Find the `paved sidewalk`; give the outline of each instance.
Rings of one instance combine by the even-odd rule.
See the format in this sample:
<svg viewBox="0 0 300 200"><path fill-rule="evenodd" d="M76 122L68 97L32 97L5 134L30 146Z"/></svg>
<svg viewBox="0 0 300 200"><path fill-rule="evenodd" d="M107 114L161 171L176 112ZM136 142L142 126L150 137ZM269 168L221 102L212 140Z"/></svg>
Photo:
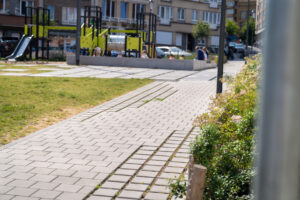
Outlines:
<svg viewBox="0 0 300 200"><path fill-rule="evenodd" d="M157 81L127 94L98 106L48 128L42 130L0 148L0 199L26 200L49 199L69 200L84 199L94 200L117 199L145 199L154 200L167 199L169 195L168 179L177 177L184 173L188 160L189 143L197 133L197 129L193 128L192 122L195 117L206 110L210 96L215 94L215 81L195 81L191 79L174 82Z"/></svg>
<svg viewBox="0 0 300 200"><path fill-rule="evenodd" d="M82 77L105 78L122 78L126 79L133 78L145 78L163 81L178 81L183 79L188 80L209 80L215 77L218 69L210 69L202 71L193 71L173 70L157 69L137 68L119 67L97 66L74 66L63 64L44 64L50 66L54 66L57 68L45 68L39 69L42 73L33 74L27 73L26 69L5 69L1 70L1 64L0 67L0 72L6 72L0 74L2 76L27 76L50 77ZM231 70L236 71L236 68L239 68L242 62L240 61L230 61L225 64L225 73L227 68L229 74ZM33 66L36 64L18 64L14 66ZM51 72L42 72L45 70Z"/></svg>

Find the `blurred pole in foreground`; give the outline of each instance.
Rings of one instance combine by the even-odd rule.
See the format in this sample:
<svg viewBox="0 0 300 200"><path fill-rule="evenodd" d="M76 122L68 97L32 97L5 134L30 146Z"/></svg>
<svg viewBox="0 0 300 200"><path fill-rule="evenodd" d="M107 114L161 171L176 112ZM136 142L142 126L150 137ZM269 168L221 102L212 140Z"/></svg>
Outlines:
<svg viewBox="0 0 300 200"><path fill-rule="evenodd" d="M300 200L300 108L300 94L299 90L300 84L300 70L299 63L300 41L299 39L300 25L299 21L300 17L300 0L270 0L266 7L268 11L266 27L264 58L265 62L264 69L261 109L260 113L258 143L257 176L255 182L255 199L260 200Z"/></svg>
<svg viewBox="0 0 300 200"><path fill-rule="evenodd" d="M76 65L80 65L80 43L81 27L81 0L77 0L77 21L76 38L76 56L75 54L76 60Z"/></svg>
<svg viewBox="0 0 300 200"><path fill-rule="evenodd" d="M218 61L218 65L217 82L217 94L218 94L222 93L222 89L223 89L221 80L223 77L223 72L224 54L224 46L225 30L226 6L226 0L222 0L221 11L221 20L220 29L219 44Z"/></svg>

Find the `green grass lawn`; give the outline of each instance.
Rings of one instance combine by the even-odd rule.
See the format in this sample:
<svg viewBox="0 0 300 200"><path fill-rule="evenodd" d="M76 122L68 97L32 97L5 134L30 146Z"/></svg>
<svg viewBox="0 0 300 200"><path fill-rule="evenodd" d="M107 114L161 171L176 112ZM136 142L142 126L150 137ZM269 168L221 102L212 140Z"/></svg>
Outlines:
<svg viewBox="0 0 300 200"><path fill-rule="evenodd" d="M33 77L0 77L0 145L6 144L13 140L17 139L35 131L41 129L78 113L86 109L114 98L151 82L151 80L131 79L107 79L85 78L55 78Z"/></svg>

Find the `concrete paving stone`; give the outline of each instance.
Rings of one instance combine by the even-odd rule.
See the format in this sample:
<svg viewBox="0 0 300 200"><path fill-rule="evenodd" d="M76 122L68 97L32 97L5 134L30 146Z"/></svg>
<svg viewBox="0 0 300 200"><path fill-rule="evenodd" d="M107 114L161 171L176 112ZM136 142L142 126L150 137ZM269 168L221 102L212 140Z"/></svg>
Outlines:
<svg viewBox="0 0 300 200"><path fill-rule="evenodd" d="M146 161L144 160L130 159L129 159L126 163L127 164L142 164Z"/></svg>
<svg viewBox="0 0 300 200"><path fill-rule="evenodd" d="M12 195L4 195L0 194L0 199L3 200L10 200L15 197Z"/></svg>
<svg viewBox="0 0 300 200"><path fill-rule="evenodd" d="M106 181L105 183L101 185L101 188L115 189L119 190L126 184L123 182L118 182Z"/></svg>
<svg viewBox="0 0 300 200"><path fill-rule="evenodd" d="M64 184L73 184L79 180L79 178L72 177L58 176L57 178L52 181L54 182Z"/></svg>
<svg viewBox="0 0 300 200"><path fill-rule="evenodd" d="M153 178L157 176L158 172L148 171L147 171L142 170L138 172L137 176L146 177L148 177Z"/></svg>
<svg viewBox="0 0 300 200"><path fill-rule="evenodd" d="M73 177L86 178L91 179L95 177L95 176L99 174L95 172L80 171L77 171L76 173L71 176Z"/></svg>
<svg viewBox="0 0 300 200"><path fill-rule="evenodd" d="M164 173L160 174L159 178L173 179L178 178L180 174L178 173L170 173L162 172Z"/></svg>
<svg viewBox="0 0 300 200"><path fill-rule="evenodd" d="M62 193L58 191L46 190L39 190L33 194L32 197L44 198L53 199L54 199Z"/></svg>
<svg viewBox="0 0 300 200"><path fill-rule="evenodd" d="M52 182L51 183L47 182L36 182L35 184L30 187L36 189L52 190L58 186L59 184L60 186L60 183L56 183Z"/></svg>
<svg viewBox="0 0 300 200"><path fill-rule="evenodd" d="M142 184L130 183L124 188L127 190L141 191L145 192L143 191L146 191L149 186L149 184Z"/></svg>
<svg viewBox="0 0 300 200"><path fill-rule="evenodd" d="M68 169L74 165L70 164L66 164L60 163L55 163L51 165L50 164L49 168L57 169L61 169L64 170Z"/></svg>
<svg viewBox="0 0 300 200"><path fill-rule="evenodd" d="M56 178L58 177L56 176L50 175L40 174L36 174L36 175L30 178L29 180L36 181L46 182L50 182Z"/></svg>
<svg viewBox="0 0 300 200"><path fill-rule="evenodd" d="M41 200L39 198L31 197L18 196L14 196L16 197L12 198L12 200ZM2 200L1 197L0 199Z"/></svg>
<svg viewBox="0 0 300 200"><path fill-rule="evenodd" d="M135 170L123 169L119 169L114 173L117 175L126 175L131 176L137 171Z"/></svg>
<svg viewBox="0 0 300 200"><path fill-rule="evenodd" d="M169 167L169 166L165 168L164 171L164 172L171 173L182 173L184 169L184 168L173 167Z"/></svg>
<svg viewBox="0 0 300 200"><path fill-rule="evenodd" d="M145 160L150 156L144 155L140 155L136 154L132 156L131 159Z"/></svg>
<svg viewBox="0 0 300 200"><path fill-rule="evenodd" d="M143 165L139 164L126 164L128 163L124 164L121 166L121 169L129 169L136 170L138 169Z"/></svg>
<svg viewBox="0 0 300 200"><path fill-rule="evenodd" d="M82 187L83 186L75 185L66 184L62 184L55 188L56 191L69 192L74 193L79 191Z"/></svg>
<svg viewBox="0 0 300 200"><path fill-rule="evenodd" d="M140 184L151 184L154 179L155 178L144 177L140 177L136 176L138 177L134 177L131 182L131 183Z"/></svg>
<svg viewBox="0 0 300 200"><path fill-rule="evenodd" d="M155 183L155 185L169 186L169 180L168 179L158 178Z"/></svg>
<svg viewBox="0 0 300 200"><path fill-rule="evenodd" d="M158 193L151 192L147 193L144 199L147 200L167 200L169 195L168 194Z"/></svg>
<svg viewBox="0 0 300 200"><path fill-rule="evenodd" d="M49 174L55 170L55 169L46 168L40 167L37 167L33 168L30 172L30 173L37 174L47 174L45 175Z"/></svg>
<svg viewBox="0 0 300 200"><path fill-rule="evenodd" d="M143 193L142 191L136 191L128 190L124 190L117 196L121 198L134 199L140 199Z"/></svg>
<svg viewBox="0 0 300 200"><path fill-rule="evenodd" d="M83 198L87 195L82 193L76 193L64 192L62 193L55 199L60 200L80 200L85 199Z"/></svg>
<svg viewBox="0 0 300 200"><path fill-rule="evenodd" d="M74 165L69 169L79 171L89 171L94 168L96 168L94 166L86 165Z"/></svg>
<svg viewBox="0 0 300 200"><path fill-rule="evenodd" d="M171 192L169 186L162 186L158 185L154 185L150 188L150 192L158 193L162 193L169 194Z"/></svg>
<svg viewBox="0 0 300 200"><path fill-rule="evenodd" d="M101 180L94 179L82 178L75 183L75 184L81 186L94 186L98 185L101 181Z"/></svg>
<svg viewBox="0 0 300 200"><path fill-rule="evenodd" d="M95 196L94 195L90 196L87 200L111 200L111 197L99 196Z"/></svg>
<svg viewBox="0 0 300 200"><path fill-rule="evenodd" d="M152 157L151 160L163 161L167 162L166 161L170 159L170 157L168 156L160 156L156 155Z"/></svg>
<svg viewBox="0 0 300 200"><path fill-rule="evenodd" d="M6 178L14 172L8 171L0 171L0 178Z"/></svg>
<svg viewBox="0 0 300 200"><path fill-rule="evenodd" d="M18 172L14 173L9 176L8 177L8 178L15 179L23 180L27 180L33 176L36 174L34 174L21 172Z"/></svg>
<svg viewBox="0 0 300 200"><path fill-rule="evenodd" d="M181 158L189 158L190 155L187 153L183 153L177 152L176 155L176 157Z"/></svg>
<svg viewBox="0 0 300 200"><path fill-rule="evenodd" d="M9 191L15 187L9 186L1 186L0 189L0 194L4 194L8 192Z"/></svg>
<svg viewBox="0 0 300 200"><path fill-rule="evenodd" d="M69 170L71 169L67 170L61 169L55 169L57 170L53 170L50 175L59 176L71 176L77 171L73 170Z"/></svg>
<svg viewBox="0 0 300 200"><path fill-rule="evenodd" d="M36 181L28 180L14 180L12 181L8 184L6 185L10 186L19 187L25 187L23 188L29 187L34 184L36 183Z"/></svg>
<svg viewBox="0 0 300 200"><path fill-rule="evenodd" d="M93 195L97 195L111 197L115 196L117 194L118 190L113 189L99 188L99 189L95 191Z"/></svg>
<svg viewBox="0 0 300 200"><path fill-rule="evenodd" d="M147 162L147 165L161 166L161 167L165 165L167 163L164 161L150 160L151 161Z"/></svg>
<svg viewBox="0 0 300 200"><path fill-rule="evenodd" d="M157 151L155 155L158 156L163 156L170 157L171 156L173 152L168 152L158 151L158 153Z"/></svg>
<svg viewBox="0 0 300 200"><path fill-rule="evenodd" d="M110 181L121 182L125 182L130 181L128 180L132 177L131 176L119 175L113 175L107 180Z"/></svg>
<svg viewBox="0 0 300 200"><path fill-rule="evenodd" d="M150 171L159 172L162 168L162 166L157 166L149 165L145 164L147 165L143 166L142 170L146 171Z"/></svg>
<svg viewBox="0 0 300 200"><path fill-rule="evenodd" d="M176 156L172 158L173 163L174 162L186 163L190 160L189 159L188 157L185 158L177 157Z"/></svg>
<svg viewBox="0 0 300 200"><path fill-rule="evenodd" d="M36 189L28 188L17 187L13 189L8 192L7 193L7 194L19 196L23 196L28 197L32 195L33 193L37 191Z"/></svg>
<svg viewBox="0 0 300 200"><path fill-rule="evenodd" d="M185 168L187 164L187 162L174 162L173 160L167 164L169 165L167 166L172 167Z"/></svg>

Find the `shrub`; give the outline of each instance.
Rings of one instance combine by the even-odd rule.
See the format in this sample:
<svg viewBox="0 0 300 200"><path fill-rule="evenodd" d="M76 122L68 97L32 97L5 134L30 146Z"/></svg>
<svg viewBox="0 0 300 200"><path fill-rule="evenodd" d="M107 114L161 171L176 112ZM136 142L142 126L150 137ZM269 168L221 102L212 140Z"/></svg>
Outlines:
<svg viewBox="0 0 300 200"><path fill-rule="evenodd" d="M213 100L209 107L209 111L197 118L196 123L200 127L201 132L191 144L191 153L193 156L196 164L200 164L207 167L207 175L205 189L204 199L252 199L253 197L250 190L251 180L254 174L252 166L253 158L253 154L255 146L254 140L255 134L255 109L257 102L256 92L259 79L258 61L252 60L248 60L248 65L243 67L242 71L233 78L225 78L223 81L227 83L228 90Z"/></svg>

